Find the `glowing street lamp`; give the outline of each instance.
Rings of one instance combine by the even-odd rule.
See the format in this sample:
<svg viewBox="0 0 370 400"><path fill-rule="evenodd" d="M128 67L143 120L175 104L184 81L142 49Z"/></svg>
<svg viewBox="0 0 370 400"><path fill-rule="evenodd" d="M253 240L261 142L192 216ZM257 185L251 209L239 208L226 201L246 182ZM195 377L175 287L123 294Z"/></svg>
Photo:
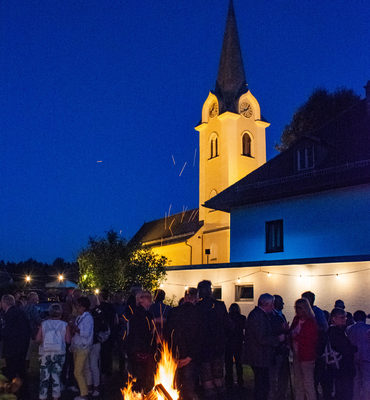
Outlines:
<svg viewBox="0 0 370 400"><path fill-rule="evenodd" d="M99 293L99 289L96 289L95 292L96 295L100 294Z"/></svg>
<svg viewBox="0 0 370 400"><path fill-rule="evenodd" d="M59 275L59 280L62 281L64 279L63 275Z"/></svg>
<svg viewBox="0 0 370 400"><path fill-rule="evenodd" d="M25 276L27 277L25 278L27 282L30 282L31 281L31 277L28 275L29 276Z"/></svg>

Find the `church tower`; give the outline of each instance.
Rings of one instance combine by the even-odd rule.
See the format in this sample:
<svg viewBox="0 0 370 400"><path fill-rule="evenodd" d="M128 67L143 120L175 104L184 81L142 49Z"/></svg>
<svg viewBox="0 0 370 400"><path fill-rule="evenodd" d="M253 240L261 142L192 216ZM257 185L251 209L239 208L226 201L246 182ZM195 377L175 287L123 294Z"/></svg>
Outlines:
<svg viewBox="0 0 370 400"><path fill-rule="evenodd" d="M220 263L229 262L230 240L230 222L228 213L208 209L202 206L205 202L259 167L266 162L265 129L270 124L261 117L260 106L256 99L251 93L247 85L240 45L234 9L233 0L230 0L226 25L215 90L210 92L203 106L201 122L195 129L199 132L200 163L199 170L199 220L204 222L202 233L203 263Z"/></svg>
<svg viewBox="0 0 370 400"><path fill-rule="evenodd" d="M230 1L215 90L210 92L203 106L201 122L195 129L199 132L199 156L200 160L199 171L199 208L189 210L163 218L145 223L131 241L151 247L155 253L166 257L168 266L226 263L230 262L230 218L228 213L209 209L202 206L205 202L259 167L266 162L265 129L269 124L261 116L260 108L256 99L251 93L247 85L233 5L233 0Z"/></svg>

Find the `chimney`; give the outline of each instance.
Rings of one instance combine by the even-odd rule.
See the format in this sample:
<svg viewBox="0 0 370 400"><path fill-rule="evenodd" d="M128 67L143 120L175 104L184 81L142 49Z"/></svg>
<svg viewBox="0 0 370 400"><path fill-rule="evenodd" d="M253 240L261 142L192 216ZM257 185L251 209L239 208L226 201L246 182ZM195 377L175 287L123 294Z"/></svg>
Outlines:
<svg viewBox="0 0 370 400"><path fill-rule="evenodd" d="M367 115L370 116L370 81L368 81L366 86L364 86L364 87L366 91L366 107Z"/></svg>

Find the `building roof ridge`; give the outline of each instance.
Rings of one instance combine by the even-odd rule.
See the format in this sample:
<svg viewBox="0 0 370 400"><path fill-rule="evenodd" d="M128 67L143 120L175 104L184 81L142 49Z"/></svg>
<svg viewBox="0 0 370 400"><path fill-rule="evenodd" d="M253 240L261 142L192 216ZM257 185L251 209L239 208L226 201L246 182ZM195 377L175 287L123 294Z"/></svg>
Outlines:
<svg viewBox="0 0 370 400"><path fill-rule="evenodd" d="M276 178L263 181L258 181L253 183L241 185L235 185L235 191L239 192L243 191L257 187L263 187L277 184L282 183L294 181L301 180L315 176L319 175L323 175L335 172L342 171L370 166L370 159L365 160L339 165L317 170L313 170L309 172L295 174L284 177Z"/></svg>

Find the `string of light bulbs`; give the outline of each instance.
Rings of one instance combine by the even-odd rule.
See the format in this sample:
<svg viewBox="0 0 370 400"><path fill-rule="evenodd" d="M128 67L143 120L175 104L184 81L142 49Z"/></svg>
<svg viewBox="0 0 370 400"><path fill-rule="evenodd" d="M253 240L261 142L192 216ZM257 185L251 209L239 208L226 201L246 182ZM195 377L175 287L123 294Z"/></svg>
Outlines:
<svg viewBox="0 0 370 400"><path fill-rule="evenodd" d="M357 273L365 272L370 270L370 267L362 269L351 271L347 271L338 273L316 274L292 274L286 273L272 272L268 270L262 270L262 267L255 267L260 269L245 275L232 278L226 280L213 283L213 286L217 286L226 283L234 282L238 283L242 283L242 279L246 278L250 276L258 273L267 274L270 278L272 275L279 276L291 277L299 279L307 278L324 277L334 277L339 280L341 276ZM175 286L185 287L185 291L190 287L196 287L198 283L193 285L187 284L186 285L182 284L166 282L166 285Z"/></svg>

